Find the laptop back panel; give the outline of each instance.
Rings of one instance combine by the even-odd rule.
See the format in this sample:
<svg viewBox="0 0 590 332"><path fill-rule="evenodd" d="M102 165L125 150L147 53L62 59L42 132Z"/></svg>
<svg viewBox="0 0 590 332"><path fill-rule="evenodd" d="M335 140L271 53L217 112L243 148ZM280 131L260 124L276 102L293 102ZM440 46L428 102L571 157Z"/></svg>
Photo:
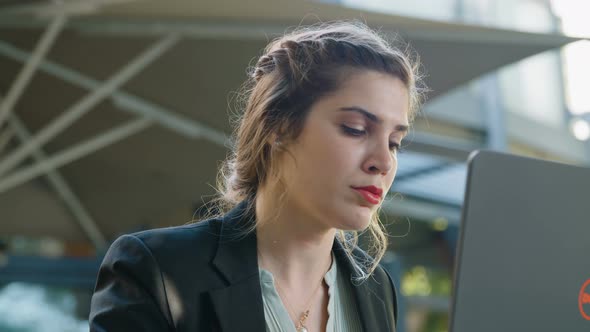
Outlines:
<svg viewBox="0 0 590 332"><path fill-rule="evenodd" d="M465 200L463 208L461 234L458 245L451 319L451 332L544 331L590 331L590 284L582 289L590 278L590 169L498 153L483 151L470 158Z"/></svg>

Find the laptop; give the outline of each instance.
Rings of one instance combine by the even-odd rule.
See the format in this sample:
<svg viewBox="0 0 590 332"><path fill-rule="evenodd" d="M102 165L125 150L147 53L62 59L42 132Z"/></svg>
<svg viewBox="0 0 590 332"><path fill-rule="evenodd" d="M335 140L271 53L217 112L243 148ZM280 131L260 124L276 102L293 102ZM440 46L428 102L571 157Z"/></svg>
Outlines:
<svg viewBox="0 0 590 332"><path fill-rule="evenodd" d="M471 155L468 162L468 174L455 269L453 296L451 301L450 332L510 332L514 331L557 332L590 332L590 168L579 167L489 151L478 151Z"/></svg>

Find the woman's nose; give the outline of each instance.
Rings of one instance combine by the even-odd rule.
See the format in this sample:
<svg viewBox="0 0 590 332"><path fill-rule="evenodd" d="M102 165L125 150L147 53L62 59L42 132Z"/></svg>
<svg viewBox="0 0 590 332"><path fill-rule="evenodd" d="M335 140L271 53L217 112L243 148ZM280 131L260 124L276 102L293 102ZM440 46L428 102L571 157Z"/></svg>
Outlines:
<svg viewBox="0 0 590 332"><path fill-rule="evenodd" d="M394 155L391 151L389 147L389 140L385 143L376 143L371 150L364 164L363 168L367 173L376 174L380 173L387 174L393 168L394 160Z"/></svg>

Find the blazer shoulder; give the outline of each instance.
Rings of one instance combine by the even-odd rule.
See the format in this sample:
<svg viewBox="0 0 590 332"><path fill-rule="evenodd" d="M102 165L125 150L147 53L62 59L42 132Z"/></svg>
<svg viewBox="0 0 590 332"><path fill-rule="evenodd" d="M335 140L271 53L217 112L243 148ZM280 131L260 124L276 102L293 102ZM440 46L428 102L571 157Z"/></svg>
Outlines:
<svg viewBox="0 0 590 332"><path fill-rule="evenodd" d="M221 219L209 219L197 223L171 227L152 229L123 235L119 237L112 243L103 260L103 265L108 262L125 261L141 262L146 266L150 265L172 276L182 275L184 271L192 271L191 267L202 269L209 265L218 247L221 224Z"/></svg>
<svg viewBox="0 0 590 332"><path fill-rule="evenodd" d="M112 244L106 254L99 270L91 305L90 321L91 331L170 331L183 316L182 308L186 306L198 308L199 293L222 284L209 264L216 251L219 237L220 220L213 219L194 224L149 230L120 236Z"/></svg>
<svg viewBox="0 0 590 332"><path fill-rule="evenodd" d="M178 226L146 230L130 234L129 235L139 239L153 254L157 255L172 252L184 252L184 254L188 254L193 251L198 251L201 255L215 248L219 238L221 226L221 220L217 218L202 221L195 223Z"/></svg>

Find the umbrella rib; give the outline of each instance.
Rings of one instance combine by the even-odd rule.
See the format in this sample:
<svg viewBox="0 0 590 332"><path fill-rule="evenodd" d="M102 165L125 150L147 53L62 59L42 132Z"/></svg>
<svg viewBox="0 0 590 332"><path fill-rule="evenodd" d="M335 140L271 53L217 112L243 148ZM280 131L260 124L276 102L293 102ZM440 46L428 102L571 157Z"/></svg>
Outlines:
<svg viewBox="0 0 590 332"><path fill-rule="evenodd" d="M175 42L179 39L178 35L170 35L157 42L146 51L141 54L96 89L69 108L55 120L42 129L25 144L11 154L4 158L0 163L0 176L11 170L20 162L28 156L31 151L41 146L64 130L82 116L94 108L94 106L110 95L116 89L126 82L142 70L175 44Z"/></svg>
<svg viewBox="0 0 590 332"><path fill-rule="evenodd" d="M105 237L99 228L97 224L80 200L71 188L61 173L54 169L49 169L46 174L47 180L64 202L77 221L79 225L93 244L97 251L102 251L106 248L107 244ZM9 118L8 122L11 127L16 133L20 141L25 142L30 139L31 135L27 128L19 118L13 114ZM33 157L40 165L48 160L48 156L42 149L38 148L33 151Z"/></svg>
<svg viewBox="0 0 590 332"><path fill-rule="evenodd" d="M122 90L115 90L112 95L113 100L121 109L125 111L143 115L152 118L161 125L177 133L192 139L201 137L208 140L213 143L222 146L229 146L229 139L226 134L221 131L211 128L206 125L176 113L155 103L126 92ZM67 67L45 59L40 66L40 70L59 78L67 82L84 88L90 90L95 89L101 85L101 82ZM0 41L0 54L21 62L25 61L31 55L27 52L19 49L7 43Z"/></svg>
<svg viewBox="0 0 590 332"><path fill-rule="evenodd" d="M77 144L63 151L59 152L40 163L24 167L0 179L0 193L4 192L28 181L51 170L53 170L73 161L81 158L107 146L124 139L145 129L153 123L153 120L145 117L141 117L107 131L90 139Z"/></svg>
<svg viewBox="0 0 590 332"><path fill-rule="evenodd" d="M63 15L57 15L47 28L36 46L32 54L25 63L22 69L13 83L5 97L0 104L0 127L1 127L13 110L16 103L23 93L30 82L39 65L43 60L66 22L66 17Z"/></svg>
<svg viewBox="0 0 590 332"><path fill-rule="evenodd" d="M0 154L2 154L2 153L14 135L14 130L10 127L5 127L3 131L1 125L0 127Z"/></svg>

